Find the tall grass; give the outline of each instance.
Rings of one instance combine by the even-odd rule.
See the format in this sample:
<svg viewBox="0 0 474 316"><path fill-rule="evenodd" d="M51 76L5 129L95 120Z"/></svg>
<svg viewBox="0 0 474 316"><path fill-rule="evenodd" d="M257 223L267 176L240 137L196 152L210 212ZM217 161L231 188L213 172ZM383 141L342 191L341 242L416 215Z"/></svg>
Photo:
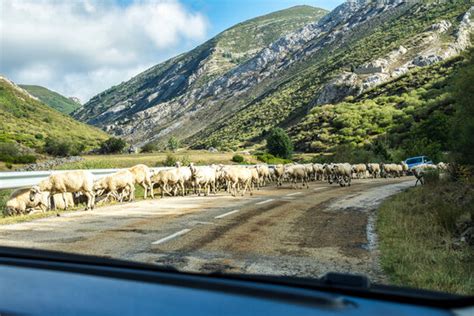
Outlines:
<svg viewBox="0 0 474 316"><path fill-rule="evenodd" d="M394 284L462 294L474 294L474 249L466 243L460 241L458 228L460 223L467 222L471 225L474 212L474 190L472 184L458 183L439 181L429 181L426 186L413 188L397 195L383 203L379 210L377 224L377 229L380 239L381 261L382 267Z"/></svg>

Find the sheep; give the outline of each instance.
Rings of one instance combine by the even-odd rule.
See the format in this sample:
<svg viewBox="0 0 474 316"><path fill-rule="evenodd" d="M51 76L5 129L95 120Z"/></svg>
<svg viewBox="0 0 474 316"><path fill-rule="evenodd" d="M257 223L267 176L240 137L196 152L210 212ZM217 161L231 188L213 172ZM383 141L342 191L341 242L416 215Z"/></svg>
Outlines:
<svg viewBox="0 0 474 316"><path fill-rule="evenodd" d="M426 164L421 164L411 169L412 172L416 179L415 185L416 187L419 181L422 186L424 183L424 176L427 170L437 170L437 166L436 165Z"/></svg>
<svg viewBox="0 0 474 316"><path fill-rule="evenodd" d="M120 171L104 177L98 180L94 183L93 188L94 192L99 196L106 192L107 192L106 199L112 196L116 198L119 202L122 202L125 195L128 195L128 201L134 201L135 181L135 176L128 170L120 170Z"/></svg>
<svg viewBox="0 0 474 316"><path fill-rule="evenodd" d="M201 194L201 186L205 188L204 196L208 196L212 187L213 194L216 194L216 181L217 177L216 173L216 169L214 166L208 167L209 166L200 167L196 167L191 163L189 167L191 174L193 184L197 191L198 196L202 195Z"/></svg>
<svg viewBox="0 0 474 316"><path fill-rule="evenodd" d="M275 179L277 183L277 186L282 186L282 183L283 177L285 173L285 169L284 165L280 164L277 164L273 169L274 171Z"/></svg>
<svg viewBox="0 0 474 316"><path fill-rule="evenodd" d="M243 189L241 195L244 196L247 189L248 189L251 195L253 194L251 185L252 177L252 172L250 169L241 167L236 167L228 167L223 169L224 177L228 185L228 189L231 194L235 197L240 190L241 186Z"/></svg>
<svg viewBox="0 0 474 316"><path fill-rule="evenodd" d="M386 164L382 163L381 166L381 173L384 178L385 178L390 175L395 177L399 177L401 176L403 172L403 168L401 165L395 164Z"/></svg>
<svg viewBox="0 0 474 316"><path fill-rule="evenodd" d="M380 176L380 164L376 163L367 163L367 165L366 166L369 173L372 177L373 178L377 178L377 176Z"/></svg>
<svg viewBox="0 0 474 316"><path fill-rule="evenodd" d="M442 171L446 171L448 170L449 164L443 162L439 162L436 166L437 166L438 170Z"/></svg>
<svg viewBox="0 0 474 316"><path fill-rule="evenodd" d="M160 170L152 176L152 183L157 184L161 191L161 197L164 198L164 193L171 195L172 194L168 191L168 187L175 187L176 189L181 191L181 195L184 196L185 194L185 188L184 183L185 181L182 173L186 168L181 168L179 164L179 167L171 169L164 170ZM177 194L176 190L174 193Z"/></svg>
<svg viewBox="0 0 474 316"><path fill-rule="evenodd" d="M4 214L10 216L16 215L25 214L37 207L44 212L48 210L49 206L48 200L49 194L40 194L36 195L32 201L30 198L30 188L21 188L12 192L5 206Z"/></svg>
<svg viewBox="0 0 474 316"><path fill-rule="evenodd" d="M333 169L333 164L324 164L323 167L323 179L328 181L329 184L332 184L334 179L334 177L332 169Z"/></svg>
<svg viewBox="0 0 474 316"><path fill-rule="evenodd" d="M351 177L352 169L350 164L348 163L340 163L336 164L333 164L332 168L332 172L335 178L339 184L341 186L345 186L347 183L350 187L351 185Z"/></svg>
<svg viewBox="0 0 474 316"><path fill-rule="evenodd" d="M288 177L292 184L293 185L291 186L296 188L296 184L298 180L301 180L302 186L303 187L306 185L307 188L309 188L308 181L307 183L308 177L307 170L306 166L302 165L288 165L286 166L285 167L285 175L288 176Z"/></svg>
<svg viewBox="0 0 474 316"><path fill-rule="evenodd" d="M409 171L409 168L407 164L403 161L401 161L400 165L402 169L402 175L406 175L404 176L408 175Z"/></svg>
<svg viewBox="0 0 474 316"><path fill-rule="evenodd" d="M314 167L312 163L307 163L309 164L303 164L302 166L305 168L307 180L313 180L315 176L315 174Z"/></svg>
<svg viewBox="0 0 474 316"><path fill-rule="evenodd" d="M314 176L314 180L323 180L324 171L324 167L323 164L315 163L313 164Z"/></svg>
<svg viewBox="0 0 474 316"><path fill-rule="evenodd" d="M54 194L51 198L52 204L54 208L54 209L58 209L65 210L66 208L66 203L64 203L64 200L62 194ZM75 204L74 194L70 192L65 193L66 202L69 207L70 205L74 206L76 203Z"/></svg>
<svg viewBox="0 0 474 316"><path fill-rule="evenodd" d="M151 171L146 165L142 164L138 164L128 169L133 175L134 176L135 184L137 184L141 185L144 189L144 199L146 199L149 191L151 198L154 198L154 196L151 179L152 172Z"/></svg>
<svg viewBox="0 0 474 316"><path fill-rule="evenodd" d="M72 171L52 174L48 178L43 180L37 185L33 186L30 190L30 200L33 201L43 192L48 192L53 195L60 192L63 196L63 200L65 204L65 210L69 206L66 198L65 193L70 192L82 192L87 198L86 210L94 208L95 202L95 196L93 187L94 183L94 178L91 172L83 170L78 170Z"/></svg>
<svg viewBox="0 0 474 316"><path fill-rule="evenodd" d="M355 164L353 165L352 166L352 172L355 173L356 177L360 179L360 178L364 178L367 170L367 168L365 164Z"/></svg>
<svg viewBox="0 0 474 316"><path fill-rule="evenodd" d="M251 182L250 184L253 189L254 184L255 185L258 191L260 188L260 177L256 166L248 167L248 168L251 172L252 176L251 177Z"/></svg>
<svg viewBox="0 0 474 316"><path fill-rule="evenodd" d="M256 166L256 170L257 169L260 181L260 183L264 186L266 185L266 181L269 181L270 179L270 172L269 167L265 164L260 164Z"/></svg>

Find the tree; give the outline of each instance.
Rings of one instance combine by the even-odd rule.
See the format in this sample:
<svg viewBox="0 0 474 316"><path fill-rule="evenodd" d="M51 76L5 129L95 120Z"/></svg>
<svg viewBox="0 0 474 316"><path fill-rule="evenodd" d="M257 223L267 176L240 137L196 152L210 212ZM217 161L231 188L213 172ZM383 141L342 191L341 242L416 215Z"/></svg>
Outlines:
<svg viewBox="0 0 474 316"><path fill-rule="evenodd" d="M168 141L168 149L174 151L176 151L179 147L179 143L178 139L173 136L171 136Z"/></svg>
<svg viewBox="0 0 474 316"><path fill-rule="evenodd" d="M99 151L104 154L118 153L122 151L125 147L126 146L126 142L120 138L114 137L112 137L101 143Z"/></svg>
<svg viewBox="0 0 474 316"><path fill-rule="evenodd" d="M455 160L460 163L465 164L474 165L474 89L471 88L474 81L474 48L471 48L468 54L467 62L459 72L456 80L453 86L454 99L456 100L456 111L451 131L451 140L452 148L455 154Z"/></svg>
<svg viewBox="0 0 474 316"><path fill-rule="evenodd" d="M287 159L291 159L293 151L293 145L288 135L283 129L279 128L273 128L270 132L267 138L267 151L271 154L278 157Z"/></svg>

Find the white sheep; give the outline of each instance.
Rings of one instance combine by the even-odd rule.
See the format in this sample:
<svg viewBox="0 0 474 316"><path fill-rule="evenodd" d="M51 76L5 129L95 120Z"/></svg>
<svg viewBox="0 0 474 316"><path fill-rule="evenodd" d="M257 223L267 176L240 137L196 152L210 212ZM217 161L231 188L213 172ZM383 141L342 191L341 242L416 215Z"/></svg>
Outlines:
<svg viewBox="0 0 474 316"><path fill-rule="evenodd" d="M377 178L377 176L380 176L380 164L378 163L367 163L367 169L369 173L372 177L373 178Z"/></svg>
<svg viewBox="0 0 474 316"><path fill-rule="evenodd" d="M121 170L117 172L99 179L94 183L93 188L98 197L104 193L107 193L106 198L107 200L111 195L115 198L120 202L122 202L125 196L128 196L128 201L134 201L135 183L135 176L128 170Z"/></svg>
<svg viewBox="0 0 474 316"><path fill-rule="evenodd" d="M93 187L94 183L94 178L91 172L83 170L77 170L75 171L71 171L53 174L39 183L39 185L33 186L30 190L30 200L33 201L44 192L48 192L52 195L59 193L63 194L63 200L65 204L65 210L69 205L65 193L69 192L73 193L80 192L87 197L87 201L86 210L94 208L95 202L95 196Z"/></svg>
<svg viewBox="0 0 474 316"><path fill-rule="evenodd" d="M296 183L301 180L302 187L307 186L305 187L309 188L308 181L307 167L304 165L297 164L295 165L286 165L285 168L285 174L293 185L291 186L296 188Z"/></svg>
<svg viewBox="0 0 474 316"><path fill-rule="evenodd" d="M21 188L12 192L12 193L6 203L4 213L9 216L16 215L25 214L37 207L39 207L41 211L45 212L49 208L48 199L49 194L37 195L36 194L33 200L30 199L30 188Z"/></svg>
<svg viewBox="0 0 474 316"><path fill-rule="evenodd" d="M204 195L207 196L209 195L211 188L214 194L216 193L216 180L217 176L216 173L216 169L214 166L208 167L209 166L195 167L192 163L188 166L191 172L193 185L197 191L198 196L202 195L201 194L201 187L205 188L205 192Z"/></svg>
<svg viewBox="0 0 474 316"><path fill-rule="evenodd" d="M146 199L149 191L151 198L155 198L154 197L151 179L152 173L148 166L147 166L143 164L139 164L127 169L133 174L135 181L135 183L141 185L144 189L144 198Z"/></svg>
<svg viewBox="0 0 474 316"><path fill-rule="evenodd" d="M348 163L338 163L332 165L332 173L335 178L339 184L341 186L345 186L347 183L350 187L351 185L351 179L352 169L350 164Z"/></svg>

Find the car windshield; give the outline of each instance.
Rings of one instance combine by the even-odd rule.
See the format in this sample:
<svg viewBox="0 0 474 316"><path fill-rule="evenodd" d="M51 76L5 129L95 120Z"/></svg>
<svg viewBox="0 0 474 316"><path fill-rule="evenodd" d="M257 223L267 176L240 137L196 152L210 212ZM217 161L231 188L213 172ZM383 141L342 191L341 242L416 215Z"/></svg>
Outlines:
<svg viewBox="0 0 474 316"><path fill-rule="evenodd" d="M50 250L132 261L204 274L213 272L319 278L329 272L342 272L366 276L374 283L468 295L474 295L474 184L473 179L474 107L474 6L472 1L336 0L238 0L216 1L172 0L95 0L57 1L13 0L0 3L0 246Z"/></svg>
<svg viewBox="0 0 474 316"><path fill-rule="evenodd" d="M423 162L423 158L421 157L416 157L418 158L407 159L406 162L408 164L422 163Z"/></svg>

